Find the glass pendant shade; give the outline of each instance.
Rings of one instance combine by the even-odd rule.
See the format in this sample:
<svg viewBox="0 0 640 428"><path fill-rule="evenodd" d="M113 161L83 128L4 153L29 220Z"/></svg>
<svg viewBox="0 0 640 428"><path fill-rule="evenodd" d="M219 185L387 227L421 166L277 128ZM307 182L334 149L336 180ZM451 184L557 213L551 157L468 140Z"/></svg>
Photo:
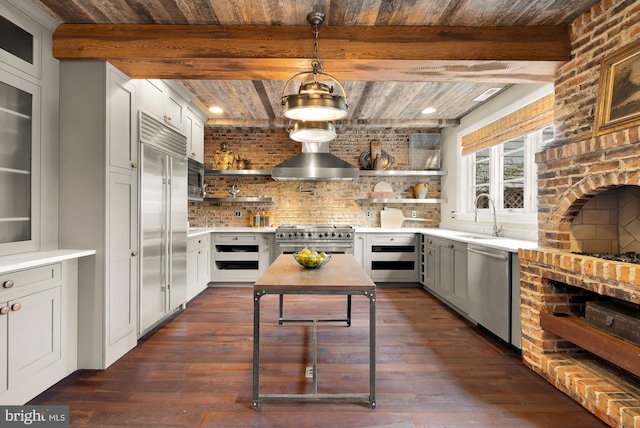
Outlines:
<svg viewBox="0 0 640 428"><path fill-rule="evenodd" d="M301 121L295 123L290 130L290 137L292 140L304 143L319 143L333 141L337 136L334 125L330 122L318 121Z"/></svg>

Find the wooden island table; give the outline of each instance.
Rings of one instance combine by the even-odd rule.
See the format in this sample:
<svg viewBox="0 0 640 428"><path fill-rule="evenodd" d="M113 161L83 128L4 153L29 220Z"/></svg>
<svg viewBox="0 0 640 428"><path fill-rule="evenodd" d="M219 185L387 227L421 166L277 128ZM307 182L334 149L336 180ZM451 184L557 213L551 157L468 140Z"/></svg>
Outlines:
<svg viewBox="0 0 640 428"><path fill-rule="evenodd" d="M278 257L258 279L254 284L253 382L252 408L258 409L261 401L323 401L366 402L372 410L376 407L375 394L375 368L376 286L352 255L344 254L334 254L325 266L315 269L304 268L296 262L291 254L283 254ZM354 295L362 295L369 299L370 316L369 325L369 393L322 394L317 392L317 323L324 321L337 321L332 319L300 319L299 322L313 322L313 392L296 394L260 394L260 299L267 294L277 294L281 298L285 294L306 295L346 295L349 299ZM296 319L288 319L289 323Z"/></svg>

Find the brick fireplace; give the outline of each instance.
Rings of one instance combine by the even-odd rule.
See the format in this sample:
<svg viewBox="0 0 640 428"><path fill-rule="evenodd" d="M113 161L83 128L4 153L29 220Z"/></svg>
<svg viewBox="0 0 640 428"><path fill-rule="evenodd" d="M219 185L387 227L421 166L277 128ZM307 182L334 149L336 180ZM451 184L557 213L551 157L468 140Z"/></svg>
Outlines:
<svg viewBox="0 0 640 428"><path fill-rule="evenodd" d="M571 25L572 59L557 71L555 85L555 113L556 137L553 145L537 155L539 192L538 237L539 248L535 250L520 250L521 272L521 309L523 362L529 367L611 426L640 427L640 378L621 369L602 358L589 351L590 343L578 346L574 337L553 325L549 314L559 313L578 314L586 300L602 296L640 305L640 265L606 260L588 255L578 255L573 252L593 253L640 252L640 127L636 126L599 136L592 136L597 99L600 64L605 57L640 37L640 1L602 0ZM640 348L630 348L632 361L640 359Z"/></svg>

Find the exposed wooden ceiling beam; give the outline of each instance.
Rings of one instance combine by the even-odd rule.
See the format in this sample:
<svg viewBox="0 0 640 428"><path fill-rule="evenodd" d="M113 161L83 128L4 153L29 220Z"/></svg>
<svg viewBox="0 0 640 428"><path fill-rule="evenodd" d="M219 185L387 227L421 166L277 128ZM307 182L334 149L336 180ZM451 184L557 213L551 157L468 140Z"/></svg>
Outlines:
<svg viewBox="0 0 640 428"><path fill-rule="evenodd" d="M396 120L377 119L375 120L341 120L335 124L341 128L357 129L362 128L370 129L381 128L433 128L435 129L460 125L460 120L456 119L427 119L405 120L400 121ZM206 124L212 126L216 126L243 127L248 128L252 127L271 128L285 128L289 126L290 122L284 119L268 120L257 120L253 119L249 120L227 119L207 119Z"/></svg>
<svg viewBox="0 0 640 428"><path fill-rule="evenodd" d="M528 82L552 81L556 67L570 59L569 33L567 26L515 27L437 27L391 26L347 27L327 26L320 29L319 50L326 71L341 80L391 81L458 80ZM108 60L133 78L228 80L286 80L296 72L310 69L313 39L310 26L233 26L187 25L89 24L61 24L54 33L53 55L60 60Z"/></svg>

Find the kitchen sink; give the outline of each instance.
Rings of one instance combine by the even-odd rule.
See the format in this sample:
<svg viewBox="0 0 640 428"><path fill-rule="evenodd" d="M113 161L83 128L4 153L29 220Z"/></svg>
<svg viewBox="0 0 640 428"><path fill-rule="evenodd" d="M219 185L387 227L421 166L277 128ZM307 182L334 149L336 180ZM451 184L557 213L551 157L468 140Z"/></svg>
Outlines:
<svg viewBox="0 0 640 428"><path fill-rule="evenodd" d="M461 235L457 236L460 238L471 239L483 240L484 239L496 239L500 237L498 237L487 235L475 235L469 234L467 235Z"/></svg>

